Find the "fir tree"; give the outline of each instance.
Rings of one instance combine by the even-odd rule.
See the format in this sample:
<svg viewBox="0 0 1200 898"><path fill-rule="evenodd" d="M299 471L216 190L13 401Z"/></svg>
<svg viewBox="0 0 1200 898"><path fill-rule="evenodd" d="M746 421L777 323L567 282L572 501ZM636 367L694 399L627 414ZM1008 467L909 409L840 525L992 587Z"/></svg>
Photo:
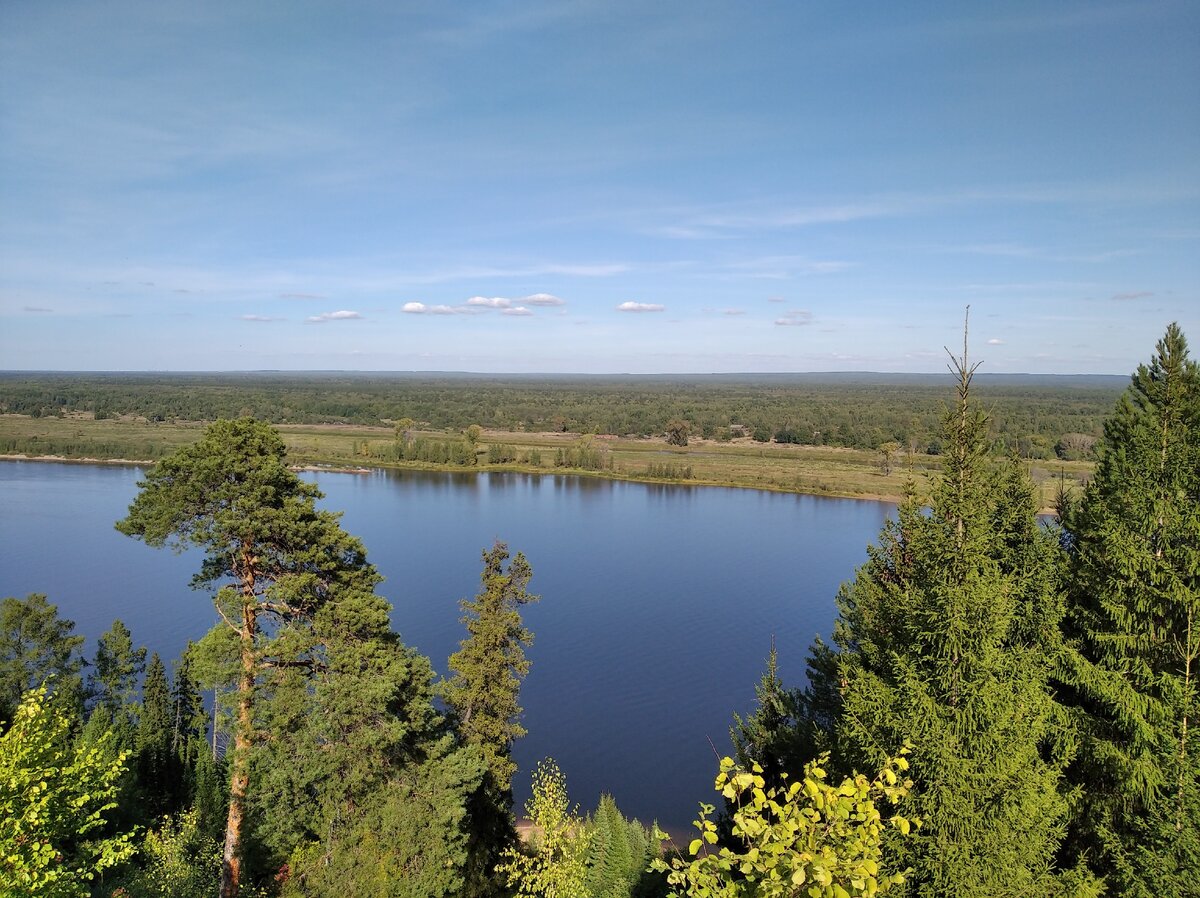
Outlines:
<svg viewBox="0 0 1200 898"><path fill-rule="evenodd" d="M998 475L987 461L988 423L969 398L973 369L968 365L965 350L952 369L958 376L957 400L945 420L943 472L934 489L928 514L911 493L855 578L840 592L836 667L818 652L809 695L815 701L837 694L840 705L833 741L843 768L875 766L905 742L913 743L911 812L926 822L923 828L898 848L900 865L914 867L907 886L916 895L1005 896L1088 894L1096 885L1083 873L1056 874L1053 861L1060 842L1068 803L1058 790L1061 762L1053 750L1059 719L1047 683L1056 656L1058 626L1050 579L1036 572L1055 563L1054 546L1038 529L1031 487L1012 466Z"/></svg>
<svg viewBox="0 0 1200 898"><path fill-rule="evenodd" d="M1067 633L1082 659L1065 673L1064 698L1079 712L1084 744L1070 775L1083 789L1072 846L1105 874L1114 893L1133 896L1200 895L1200 749L1196 740L1197 679L1200 674L1200 376L1179 326L1171 324L1149 365L1140 366L1105 427L1098 466L1080 501L1066 501L1062 510L1069 556Z"/></svg>

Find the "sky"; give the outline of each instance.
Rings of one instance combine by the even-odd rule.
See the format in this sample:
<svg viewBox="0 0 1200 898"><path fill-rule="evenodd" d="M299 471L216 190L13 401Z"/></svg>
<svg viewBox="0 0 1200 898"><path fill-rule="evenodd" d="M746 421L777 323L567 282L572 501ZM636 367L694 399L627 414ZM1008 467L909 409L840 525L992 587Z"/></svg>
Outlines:
<svg viewBox="0 0 1200 898"><path fill-rule="evenodd" d="M0 370L330 370L631 373L945 370L946 346L961 348L964 311L969 305L971 354L990 373L1128 373L1150 357L1168 322L1179 321L1200 356L1200 3L1184 2L746 2L583 0L448 3L177 0L7 1L0 4Z"/></svg>

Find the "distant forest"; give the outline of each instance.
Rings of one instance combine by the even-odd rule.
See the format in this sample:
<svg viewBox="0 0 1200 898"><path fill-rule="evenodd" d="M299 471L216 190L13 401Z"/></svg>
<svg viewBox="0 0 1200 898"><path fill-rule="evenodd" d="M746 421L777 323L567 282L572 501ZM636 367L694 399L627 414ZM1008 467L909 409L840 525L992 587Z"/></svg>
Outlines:
<svg viewBox="0 0 1200 898"><path fill-rule="evenodd" d="M672 420L686 421L693 436L724 441L743 436L766 442L873 449L892 441L915 451L937 454L951 375L845 374L621 376L303 373L185 374L153 373L7 373L0 373L0 412L38 417L90 412L98 418L133 416L152 421L207 421L248 415L270 423L390 425L407 417L423 428L459 431L473 424L500 431L595 433L645 437L663 434ZM1119 376L1067 376L977 375L973 389L991 414L995 451L1032 459L1087 458L1101 433L1102 421L1129 380Z"/></svg>

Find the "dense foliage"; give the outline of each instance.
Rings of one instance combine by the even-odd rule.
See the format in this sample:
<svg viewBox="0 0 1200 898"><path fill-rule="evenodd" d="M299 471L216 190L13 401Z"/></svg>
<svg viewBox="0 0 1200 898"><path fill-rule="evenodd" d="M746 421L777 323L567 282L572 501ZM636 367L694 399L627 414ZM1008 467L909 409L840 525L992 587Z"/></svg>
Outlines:
<svg viewBox="0 0 1200 898"><path fill-rule="evenodd" d="M129 414L151 421L210 421L247 415L273 423L351 423L381 425L406 421L426 429L460 432L473 424L496 430L662 436L684 446L689 436L725 440L741 434L778 442L874 449L889 441L924 452L938 452L947 378L927 375L852 374L667 376L658 377L389 374L28 374L0 373L0 412L42 416L84 411L103 418ZM1029 458L1087 457L1089 444L1100 436L1102 419L1120 388L1118 378L1007 376L983 381L975 388L993 410L998 445ZM426 459L461 451L458 440L422 446L402 437L405 458ZM149 440L137 458L159 458L168 450ZM0 445L0 452L29 451L29 447Z"/></svg>

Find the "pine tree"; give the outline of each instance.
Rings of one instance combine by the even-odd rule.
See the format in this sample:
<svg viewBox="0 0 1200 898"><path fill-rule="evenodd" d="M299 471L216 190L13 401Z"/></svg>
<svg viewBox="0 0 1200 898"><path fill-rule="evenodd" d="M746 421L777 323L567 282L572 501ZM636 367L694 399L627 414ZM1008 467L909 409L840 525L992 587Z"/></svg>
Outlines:
<svg viewBox="0 0 1200 898"><path fill-rule="evenodd" d="M381 577L366 561L363 545L340 529L337 515L316 509L317 488L305 483L287 468L284 445L276 430L249 418L213 423L196 444L178 450L151 469L119 530L155 546L198 546L207 554L192 584L200 588L218 586L214 604L222 622L206 639L225 652L236 669L236 717L221 891L222 898L236 896L241 877L254 748L262 741L255 719L255 700L261 689L268 695L295 672L311 672L325 664L325 647L314 631L314 622L325 606L349 595L372 594Z"/></svg>
<svg viewBox="0 0 1200 898"><path fill-rule="evenodd" d="M998 473L989 462L987 420L969 398L973 369L968 365L965 350L952 369L958 377L956 402L945 418L943 468L926 513L911 492L855 579L840 592L836 666L818 652L809 697L839 695L834 745L844 769L876 766L907 741L913 744L910 813L926 821L922 830L898 847L900 866L913 866L908 888L916 895L1005 896L1088 894L1095 884L1081 873L1058 874L1053 868L1068 804L1058 790L1061 762L1054 750L1059 719L1047 683L1057 650L1058 625L1050 578L1038 572L1055 564L1055 546L1038 530L1032 488L1012 465Z"/></svg>
<svg viewBox="0 0 1200 898"><path fill-rule="evenodd" d="M1066 501L1062 511L1069 557L1067 633L1083 660L1065 673L1064 698L1079 712L1084 744L1070 776L1084 791L1075 821L1073 848L1094 863L1117 895L1200 895L1200 749L1196 740L1197 680L1200 675L1200 371L1188 356L1187 341L1177 324L1170 324L1149 365L1140 366L1105 427L1098 466L1080 501Z"/></svg>

